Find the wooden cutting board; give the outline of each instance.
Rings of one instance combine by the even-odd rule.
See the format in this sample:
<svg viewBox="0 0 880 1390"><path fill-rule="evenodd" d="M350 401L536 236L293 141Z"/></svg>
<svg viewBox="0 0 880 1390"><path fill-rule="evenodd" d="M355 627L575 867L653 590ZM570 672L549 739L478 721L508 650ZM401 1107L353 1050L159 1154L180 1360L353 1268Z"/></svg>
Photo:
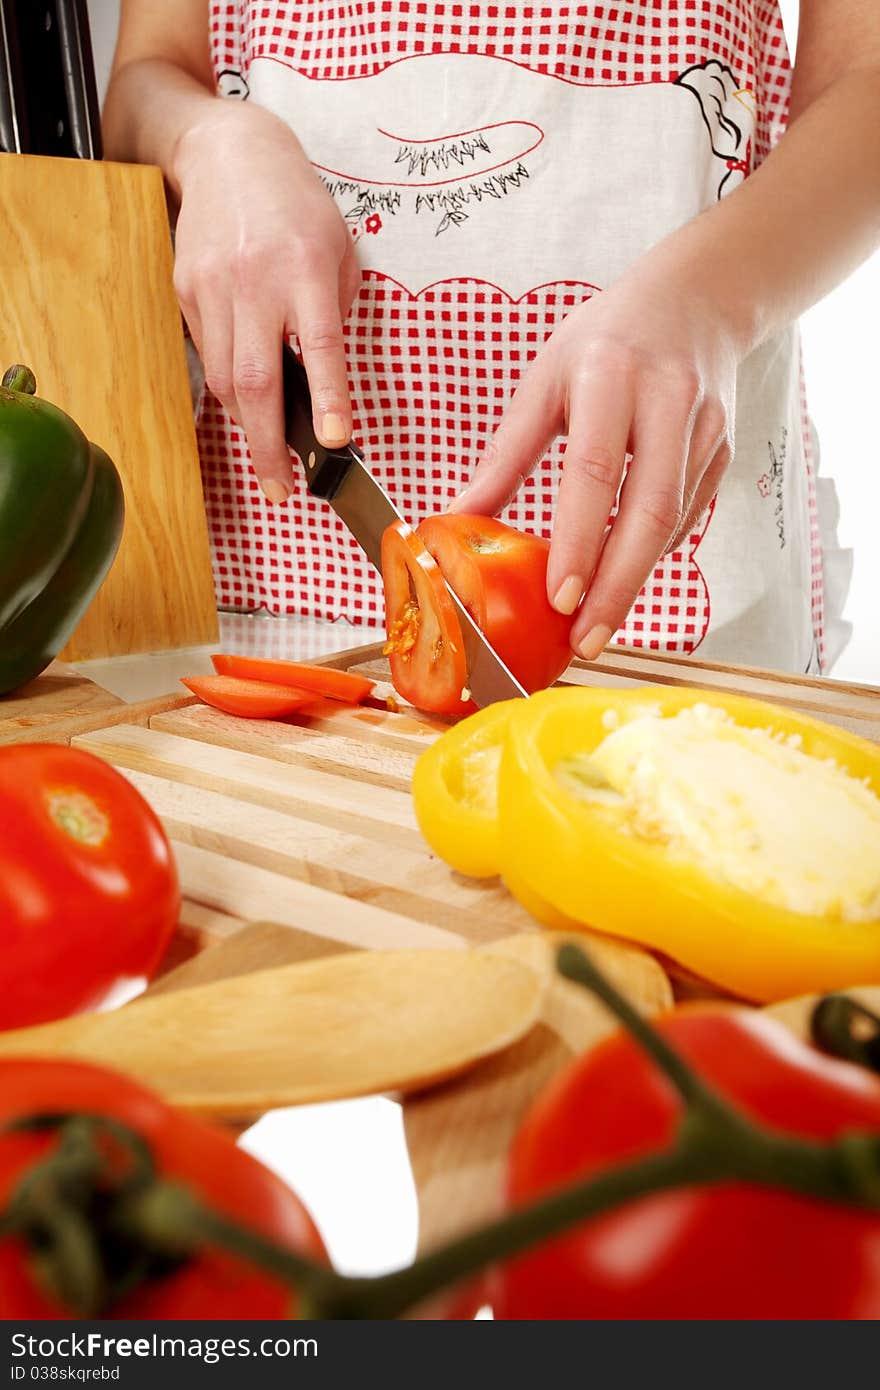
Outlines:
<svg viewBox="0 0 880 1390"><path fill-rule="evenodd" d="M216 640L217 624L206 521L181 318L172 283L172 250L162 178L158 168L42 157L0 154L0 243L5 268L0 334L0 372L13 362L25 362L36 372L38 393L68 412L86 433L112 457L122 475L127 507L125 534L113 569L64 652L67 661L193 645Z"/></svg>
<svg viewBox="0 0 880 1390"><path fill-rule="evenodd" d="M95 713L63 726L73 743L113 762L154 804L173 842L184 892L181 927L155 992L237 974L342 949L508 949L546 970L551 940L497 882L470 881L448 870L421 841L412 814L409 786L416 759L447 725L409 708L389 710L388 668L377 646L334 657L327 663L368 674L379 682L370 703L358 709L324 709L281 721L238 721L187 698L170 697L158 708L112 709L103 724ZM550 1075L610 1025L599 1005L567 982L555 981L540 1022L527 1037L462 1078L405 1102L405 1126L419 1193L421 1241L424 1246L489 1214L498 1199L504 1154L524 1108ZM575 662L566 681L612 687L648 682L736 690L802 709L880 740L880 691L615 650L590 667ZM592 936L592 948L606 951L605 965L647 1010L665 1007L672 994L659 962L638 949ZM690 996L704 992L699 981L685 981Z"/></svg>
<svg viewBox="0 0 880 1390"><path fill-rule="evenodd" d="M33 741L69 743L72 737L93 728L106 728L116 722L138 725L169 708L182 708L179 695L166 696L136 704L129 704L79 673L74 667L54 661L40 676L17 691L0 698L0 745Z"/></svg>
<svg viewBox="0 0 880 1390"><path fill-rule="evenodd" d="M114 710L126 707L120 699L61 662L53 662L39 677L11 694L0 697L0 743L42 739L47 728L59 721L73 721L72 728L79 729L82 721L94 716L111 718Z"/></svg>

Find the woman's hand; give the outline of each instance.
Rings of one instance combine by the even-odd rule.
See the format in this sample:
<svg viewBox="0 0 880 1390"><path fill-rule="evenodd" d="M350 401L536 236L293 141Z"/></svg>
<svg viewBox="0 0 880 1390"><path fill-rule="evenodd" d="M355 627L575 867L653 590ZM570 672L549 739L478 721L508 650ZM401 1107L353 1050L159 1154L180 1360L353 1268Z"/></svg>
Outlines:
<svg viewBox="0 0 880 1390"><path fill-rule="evenodd" d="M261 107L214 100L202 118L182 135L174 155L174 173L182 197L176 236L175 286L192 336L204 365L207 385L247 434L254 471L271 502L285 501L294 482L290 458L284 438L281 351L282 335L297 332L312 392L315 432L325 445L338 447L350 438L351 414L341 328L361 280L350 232L290 128Z"/></svg>
<svg viewBox="0 0 880 1390"><path fill-rule="evenodd" d="M555 609L570 614L584 601L572 630L572 647L587 659L594 659L623 622L660 556L681 543L711 501L732 455L737 352L732 334L708 300L689 295L685 279L648 256L611 287L572 311L543 347L520 384L466 491L454 503L454 509L494 514L508 502L558 434L568 435L548 572L548 594ZM607 519L620 489L619 508L606 539Z"/></svg>

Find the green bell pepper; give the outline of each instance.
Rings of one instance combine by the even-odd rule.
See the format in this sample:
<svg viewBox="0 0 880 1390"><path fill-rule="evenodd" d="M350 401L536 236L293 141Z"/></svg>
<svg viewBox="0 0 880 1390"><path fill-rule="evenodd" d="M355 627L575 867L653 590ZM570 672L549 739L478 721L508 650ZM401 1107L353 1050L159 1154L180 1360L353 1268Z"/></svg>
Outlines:
<svg viewBox="0 0 880 1390"><path fill-rule="evenodd" d="M34 374L26 367L12 366L0 382L0 696L36 677L64 646L109 571L121 539L124 516L123 488L114 464L100 448L89 441L72 419L53 405L37 397Z"/></svg>

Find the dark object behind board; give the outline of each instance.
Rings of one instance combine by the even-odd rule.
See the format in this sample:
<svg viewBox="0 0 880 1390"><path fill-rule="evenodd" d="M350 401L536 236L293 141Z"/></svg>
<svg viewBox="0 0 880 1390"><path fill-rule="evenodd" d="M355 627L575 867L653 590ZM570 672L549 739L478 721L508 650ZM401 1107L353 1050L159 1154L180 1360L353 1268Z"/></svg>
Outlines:
<svg viewBox="0 0 880 1390"><path fill-rule="evenodd" d="M86 0L0 0L0 152L98 159L102 155L100 120Z"/></svg>

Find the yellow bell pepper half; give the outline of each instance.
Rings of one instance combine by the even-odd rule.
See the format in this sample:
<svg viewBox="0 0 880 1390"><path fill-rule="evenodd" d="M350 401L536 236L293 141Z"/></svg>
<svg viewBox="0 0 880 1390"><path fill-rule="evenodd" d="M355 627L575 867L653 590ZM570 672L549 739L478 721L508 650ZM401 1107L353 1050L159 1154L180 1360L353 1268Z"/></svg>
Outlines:
<svg viewBox="0 0 880 1390"><path fill-rule="evenodd" d="M793 911L770 903L670 851L666 844L627 831L602 804L580 796L558 778L557 767L574 756L592 753L609 734L609 724L649 715L668 717L697 704L719 707L741 727L764 730L784 738L797 735L801 752L820 760L829 760L880 796L880 747L808 717L758 701L696 690L643 687L636 689L555 689L516 703L506 716L498 789L498 826L493 828L493 853L521 884L567 918L662 951L701 976L744 998L765 1002L809 992L880 982L880 920L848 920Z"/></svg>
<svg viewBox="0 0 880 1390"><path fill-rule="evenodd" d="M414 771L413 788L415 812L421 831L431 848L453 868L466 875L480 878L498 876L501 866L497 795L500 758L508 720L519 699L495 703L453 726L419 757Z"/></svg>
<svg viewBox="0 0 880 1390"><path fill-rule="evenodd" d="M548 929L563 931L579 930L583 924L571 920L522 880L510 858L502 853L498 807L498 785L501 756L511 714L529 701L518 699L495 703L454 725L417 759L413 777L414 805L418 824L429 846L455 870L470 877L491 878L503 874L505 886L529 914Z"/></svg>

